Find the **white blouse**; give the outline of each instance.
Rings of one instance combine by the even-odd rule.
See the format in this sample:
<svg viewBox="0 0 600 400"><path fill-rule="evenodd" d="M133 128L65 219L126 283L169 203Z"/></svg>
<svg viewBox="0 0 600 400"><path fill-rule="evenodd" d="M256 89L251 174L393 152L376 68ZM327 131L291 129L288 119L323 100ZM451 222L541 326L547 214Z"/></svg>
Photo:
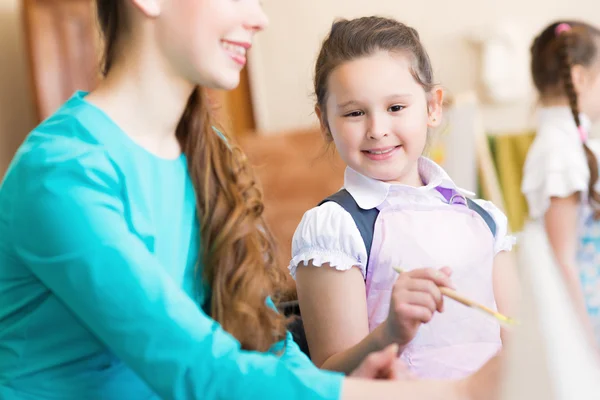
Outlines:
<svg viewBox="0 0 600 400"><path fill-rule="evenodd" d="M360 269L364 277L366 272L367 252L361 235L351 215L335 202L327 202L306 212L295 232L292 242L292 258L288 269L294 278L298 264L308 265L311 260L313 265L318 267L326 264L339 270L347 270L355 266ZM399 202L406 205L415 204L439 204L446 201L435 188L440 186L456 190L467 196L475 195L457 187L441 167L429 159L422 157L419 161L419 173L426 186L416 187L398 184L390 184L372 179L358 173L350 168L346 168L344 187L353 197L361 209L382 208L392 197L395 205ZM505 214L489 201L481 200L473 200L491 215L497 226L494 247L496 253L510 250L515 242L515 237L508 235L508 222Z"/></svg>
<svg viewBox="0 0 600 400"><path fill-rule="evenodd" d="M538 110L538 123L536 136L529 150L524 167L522 184L521 189L527 200L530 218L534 220L542 218L549 207L551 197L567 197L578 192L582 193L582 202L586 201L590 173L582 143L573 117L569 107L549 107ZM597 154L600 149L598 140L588 139L588 146ZM583 113L580 118L583 127L589 131L592 123Z"/></svg>

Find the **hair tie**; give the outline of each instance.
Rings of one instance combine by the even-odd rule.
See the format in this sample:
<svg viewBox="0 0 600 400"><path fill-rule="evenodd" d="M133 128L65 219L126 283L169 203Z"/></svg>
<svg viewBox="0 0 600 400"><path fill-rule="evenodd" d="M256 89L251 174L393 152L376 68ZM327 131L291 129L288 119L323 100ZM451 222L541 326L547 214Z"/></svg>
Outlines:
<svg viewBox="0 0 600 400"><path fill-rule="evenodd" d="M570 24L564 23L560 23L560 24L556 26L555 31L556 36L558 36L563 33L566 32L570 31L572 29Z"/></svg>
<svg viewBox="0 0 600 400"><path fill-rule="evenodd" d="M212 126L212 129L226 145L231 151L231 147L228 140L224 134L217 128L214 126Z"/></svg>
<svg viewBox="0 0 600 400"><path fill-rule="evenodd" d="M580 125L578 128L579 135L582 142L583 143L585 143L587 140L587 132L584 127Z"/></svg>

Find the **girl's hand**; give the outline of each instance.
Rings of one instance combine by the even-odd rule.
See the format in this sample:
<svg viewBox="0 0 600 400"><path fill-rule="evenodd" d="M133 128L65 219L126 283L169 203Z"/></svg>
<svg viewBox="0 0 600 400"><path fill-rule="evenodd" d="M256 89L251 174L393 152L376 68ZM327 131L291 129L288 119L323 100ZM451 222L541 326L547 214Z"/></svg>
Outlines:
<svg viewBox="0 0 600 400"><path fill-rule="evenodd" d="M444 304L442 295L439 286L453 288L450 277L452 271L447 266L441 269L423 268L401 273L393 287L389 312L386 324L387 341L399 344L401 346L405 346L414 338L420 325L429 322L436 311L442 312Z"/></svg>

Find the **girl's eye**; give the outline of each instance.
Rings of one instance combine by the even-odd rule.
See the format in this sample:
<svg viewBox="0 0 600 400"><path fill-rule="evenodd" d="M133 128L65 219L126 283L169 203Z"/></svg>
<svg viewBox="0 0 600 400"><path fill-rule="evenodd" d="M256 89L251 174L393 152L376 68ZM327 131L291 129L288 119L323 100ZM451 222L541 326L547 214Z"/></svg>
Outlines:
<svg viewBox="0 0 600 400"><path fill-rule="evenodd" d="M354 111L344 115L346 117L359 117L365 114L361 111Z"/></svg>
<svg viewBox="0 0 600 400"><path fill-rule="evenodd" d="M400 105L392 105L388 110L392 112L398 112L405 108L404 106Z"/></svg>

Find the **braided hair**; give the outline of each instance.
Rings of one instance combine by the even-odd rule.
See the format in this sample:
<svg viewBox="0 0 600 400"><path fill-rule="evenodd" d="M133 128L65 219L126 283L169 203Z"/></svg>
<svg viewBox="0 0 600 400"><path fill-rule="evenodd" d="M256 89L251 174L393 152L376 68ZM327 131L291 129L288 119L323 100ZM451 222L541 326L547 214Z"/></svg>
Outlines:
<svg viewBox="0 0 600 400"><path fill-rule="evenodd" d="M599 177L597 158L586 143L586 133L581 123L578 96L572 78L572 69L574 65L590 66L595 62L598 55L598 40L600 40L600 30L582 22L567 21L569 22L556 22L550 25L535 39L531 49L531 70L534 83L541 96L563 96L567 98L574 121L582 137L582 143L590 172L590 177L588 185L588 198L596 217L600 217L600 196L595 189L595 185Z"/></svg>

